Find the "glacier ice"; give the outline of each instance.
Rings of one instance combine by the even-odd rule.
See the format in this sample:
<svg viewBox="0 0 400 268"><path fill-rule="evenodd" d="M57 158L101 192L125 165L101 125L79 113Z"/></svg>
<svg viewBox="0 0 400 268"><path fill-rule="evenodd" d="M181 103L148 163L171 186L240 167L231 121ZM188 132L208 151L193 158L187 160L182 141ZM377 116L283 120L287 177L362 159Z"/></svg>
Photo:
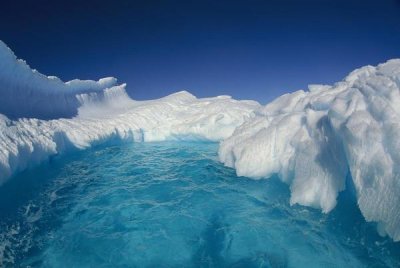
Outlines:
<svg viewBox="0 0 400 268"><path fill-rule="evenodd" d="M131 101L129 108L123 109L115 109L108 104L98 104L105 107L100 111L100 115L108 115L101 117L96 112L99 107L95 109L81 107L82 115L69 119L42 120L33 118L23 118L16 120L11 120L4 116L0 117L0 183L3 182L13 174L30 166L42 162L52 155L76 148L86 148L92 145L115 139L126 141L160 141L168 139L196 139L217 141L230 136L236 127L242 123L246 117L251 117L253 111L259 104L251 101L237 101L227 97L199 99L186 92L180 92L161 99L143 103ZM123 91L121 86L118 90Z"/></svg>
<svg viewBox="0 0 400 268"><path fill-rule="evenodd" d="M65 83L55 76L46 76L30 68L25 61L17 59L13 52L0 39L0 113L5 114L10 118L15 119L20 117L48 119L52 119L62 117L72 117L76 115L81 104L82 98L78 98L77 95L86 94L97 95L97 98L104 98L104 89L111 88L117 84L117 80L112 77L104 78L97 81L87 80L73 80Z"/></svg>
<svg viewBox="0 0 400 268"><path fill-rule="evenodd" d="M358 205L366 220L377 222L379 231L389 235L396 241L400 241L400 84L400 60L391 60L376 67L367 66L354 71L343 80L332 86L322 85L311 85L308 91L300 91L284 95L256 111L256 115L237 128L231 137L224 140L220 146L219 153L220 160L228 166L235 168L239 175L257 178L267 178L276 174L291 187L291 202L322 209L326 213L334 209L339 191L345 190L346 177L351 178L356 191Z"/></svg>
<svg viewBox="0 0 400 268"><path fill-rule="evenodd" d="M96 81L85 81L75 80L65 83L55 77L48 77L30 69L26 63L17 59L10 49L0 41L0 184L17 172L44 161L53 155L78 148L86 148L92 145L112 140L131 141L160 141L168 139L196 139L218 141L231 135L235 128L243 123L246 118L253 116L253 111L261 105L254 101L238 101L226 96L198 99L185 90L157 100L145 101L133 101L126 93L124 84L118 85L115 78L107 78Z"/></svg>
<svg viewBox="0 0 400 268"><path fill-rule="evenodd" d="M376 222L380 233L387 234L396 241L400 241L400 134L400 60L391 60L376 67L369 66L356 70L334 85L310 85L308 91L299 91L284 95L264 107L253 101L238 101L226 96L199 99L185 91L179 92L157 100L141 101L132 100L125 91L126 85L118 83L115 78L105 78L98 81L76 80L65 82L54 76L45 76L32 69L22 60L18 60L12 51L0 40L0 185L19 171L47 160L53 155L110 141L159 141L171 139L185 140L190 139L220 141L219 158L226 165L236 169L237 174L257 179L270 177L276 174L291 188L291 204L299 204L318 208L327 213L335 207L339 192L346 190L346 185L354 185L358 205L366 220Z"/></svg>

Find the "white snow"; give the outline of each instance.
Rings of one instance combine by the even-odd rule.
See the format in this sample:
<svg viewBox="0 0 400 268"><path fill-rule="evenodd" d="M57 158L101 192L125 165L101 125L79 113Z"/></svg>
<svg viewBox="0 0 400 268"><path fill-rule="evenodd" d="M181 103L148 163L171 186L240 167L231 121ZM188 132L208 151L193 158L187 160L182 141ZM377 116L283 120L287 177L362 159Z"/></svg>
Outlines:
<svg viewBox="0 0 400 268"><path fill-rule="evenodd" d="M267 178L276 174L291 187L291 202L322 209L326 214L333 209L339 192L345 190L346 175L350 172L356 192L359 207L366 220L377 222L381 233L386 233L396 241L400 241L400 60L392 60L376 67L368 66L354 71L343 81L332 86L320 85L311 85L309 91L300 91L284 95L257 111L255 116L236 129L233 135L222 142L219 151L220 160L228 166L235 168L239 175L255 178Z"/></svg>
<svg viewBox="0 0 400 268"><path fill-rule="evenodd" d="M3 182L13 174L30 166L44 161L50 156L75 148L86 148L94 144L109 141L115 139L126 141L158 141L176 139L205 140L218 141L231 135L235 128L247 118L252 116L252 112L259 104L251 101L237 101L230 98L220 98L198 99L187 92L180 92L161 99L143 103L131 101L129 108L123 109L114 109L110 104L101 104L102 109L97 107L92 109L83 106L82 111L83 115L70 119L43 120L37 119L21 119L13 121L3 116L0 119L0 183ZM98 108L101 117L96 112Z"/></svg>
<svg viewBox="0 0 400 268"><path fill-rule="evenodd" d="M169 139L202 140L218 141L230 136L236 127L242 124L246 118L253 116L253 111L261 106L255 101L237 101L227 96L198 99L185 90L157 100L147 101L133 101L126 93L125 84L117 85L114 78L101 79L97 82L75 80L65 83L54 77L47 77L30 69L26 63L17 59L9 48L0 41L0 185L17 172L46 160L51 156L70 150L89 147L95 144L117 139L121 141L160 141ZM53 120L43 120L49 117Z"/></svg>
<svg viewBox="0 0 400 268"><path fill-rule="evenodd" d="M220 159L225 165L235 168L238 174L257 179L270 177L275 174L291 187L291 204L299 204L319 208L326 214L335 207L338 193L345 190L346 178L350 178L355 187L359 207L366 220L377 222L380 234L389 234L396 242L400 239L400 60L392 60L376 67L368 66L354 71L345 80L334 85L311 85L308 91L300 91L282 96L264 107L253 101L238 101L226 96L199 99L184 91L153 101L133 101L126 93L124 84L118 84L116 78L105 78L98 81L76 80L64 83L56 77L47 77L30 68L24 61L18 60L10 49L0 41L0 185L17 172L47 160L51 156L71 150L86 148L95 144L113 141L157 141L178 139L222 141L219 152Z"/></svg>
<svg viewBox="0 0 400 268"><path fill-rule="evenodd" d="M21 117L52 119L62 117L71 117L76 115L78 107L82 105L81 100L75 96L80 94L91 93L91 95L98 95L97 98L103 98L103 89L110 88L117 84L117 79L111 77L100 79L99 81L83 80L73 80L65 83L55 76L46 76L31 68L22 60L18 60L12 51L0 39L0 113L5 114L10 118L15 119Z"/></svg>

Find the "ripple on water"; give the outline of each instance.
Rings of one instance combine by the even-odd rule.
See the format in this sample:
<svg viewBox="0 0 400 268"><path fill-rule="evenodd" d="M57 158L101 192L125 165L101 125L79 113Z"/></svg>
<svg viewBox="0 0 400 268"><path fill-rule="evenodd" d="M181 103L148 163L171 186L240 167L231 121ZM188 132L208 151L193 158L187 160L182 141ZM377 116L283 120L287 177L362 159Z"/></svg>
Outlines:
<svg viewBox="0 0 400 268"><path fill-rule="evenodd" d="M85 267L107 266L170 267L182 266L187 267L400 267L400 245L377 235L373 225L365 223L352 197L344 192L340 197L337 208L327 215L316 210L289 204L289 189L276 178L258 181L236 176L233 170L223 167L216 159L217 144L207 143L152 143L102 147L78 153L67 157L53 159L51 163L20 174L0 189L0 266Z"/></svg>

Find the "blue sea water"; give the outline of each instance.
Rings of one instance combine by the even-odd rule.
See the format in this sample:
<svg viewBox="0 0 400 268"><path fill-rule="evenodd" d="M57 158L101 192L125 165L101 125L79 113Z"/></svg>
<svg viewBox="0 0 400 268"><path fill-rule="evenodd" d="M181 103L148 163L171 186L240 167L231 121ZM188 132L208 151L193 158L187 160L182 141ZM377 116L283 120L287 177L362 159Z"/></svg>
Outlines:
<svg viewBox="0 0 400 268"><path fill-rule="evenodd" d="M350 191L342 193L339 198L338 206L329 214L323 214L318 210L289 204L290 193L288 187L277 179L255 180L236 176L234 170L224 167L217 159L217 143L203 143L165 142L128 144L95 148L66 156L53 158L49 163L22 173L0 188L0 266L45 267L400 267L400 246L389 239L379 236L374 225L365 222Z"/></svg>

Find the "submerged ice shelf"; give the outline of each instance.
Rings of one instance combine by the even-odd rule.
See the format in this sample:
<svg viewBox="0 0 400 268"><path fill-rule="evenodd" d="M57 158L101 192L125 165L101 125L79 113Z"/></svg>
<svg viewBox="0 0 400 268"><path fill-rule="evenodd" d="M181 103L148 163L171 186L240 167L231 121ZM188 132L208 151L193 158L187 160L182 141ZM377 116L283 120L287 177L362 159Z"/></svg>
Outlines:
<svg viewBox="0 0 400 268"><path fill-rule="evenodd" d="M30 68L25 62L18 60L10 49L0 41L0 184L21 170L47 160L51 156L75 149L87 148L93 145L113 141L203 140L222 141L219 151L219 158L225 165L235 168L238 174L252 178L269 178L275 174L291 188L291 204L299 204L319 208L328 214L336 205L339 192L353 188L361 212L367 221L378 222L378 232L388 235L396 241L400 240L400 106L400 60L392 60L375 67L369 66L356 70L343 80L332 86L312 85L308 91L300 91L282 96L264 107L253 101L238 101L226 96L199 99L185 91L156 100L139 102L129 98L125 91L126 84L118 84L116 78L107 78L96 81L73 80L65 83L55 77L47 77Z"/></svg>

